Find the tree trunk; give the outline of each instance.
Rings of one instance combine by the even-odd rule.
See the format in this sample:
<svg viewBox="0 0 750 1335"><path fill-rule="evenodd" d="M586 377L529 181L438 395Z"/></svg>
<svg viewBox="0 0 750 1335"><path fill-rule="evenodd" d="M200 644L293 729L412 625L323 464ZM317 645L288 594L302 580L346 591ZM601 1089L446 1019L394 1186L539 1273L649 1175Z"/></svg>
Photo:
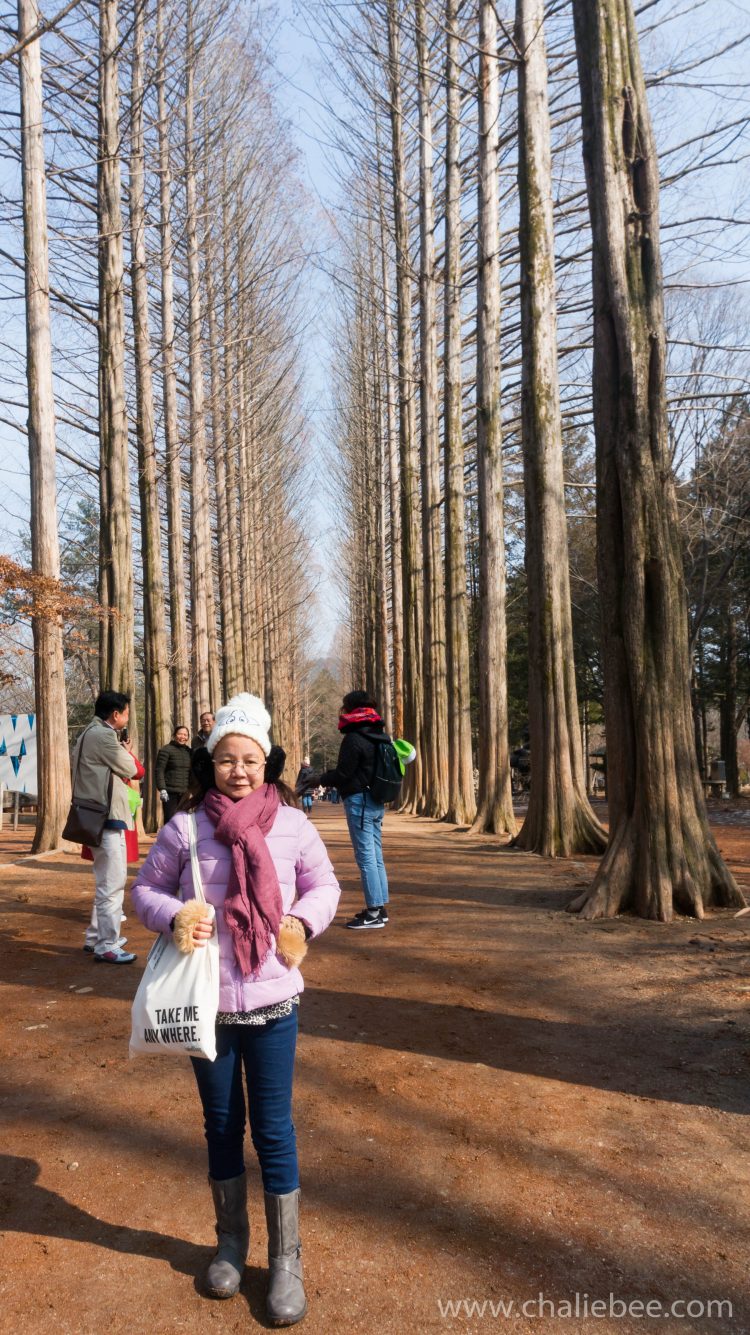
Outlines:
<svg viewBox="0 0 750 1335"><path fill-rule="evenodd" d="M237 263L238 284L236 329L239 333L235 358L237 393L238 468L240 549L238 562L241 603L242 648L244 679L242 689L261 694L266 673L260 674L258 668L257 640L263 623L258 620L258 610L264 620L270 616L270 606L259 599L260 576L257 550L254 538L258 531L255 522L257 505L256 477L251 450L252 417L247 402L249 353L247 348L248 314L249 297L245 290L245 256L241 240ZM267 559L268 553L264 552L261 559Z"/></svg>
<svg viewBox="0 0 750 1335"><path fill-rule="evenodd" d="M720 741L721 755L725 763L726 787L728 794L733 798L740 796L737 733L737 697L738 651L736 627L732 603L731 581L726 579L722 596L722 613L724 628L721 656L724 691L720 703Z"/></svg>
<svg viewBox="0 0 750 1335"><path fill-rule="evenodd" d="M464 453L462 417L461 248L461 105L458 71L457 0L446 0L446 125L444 355L444 438L446 561L446 665L448 688L448 820L470 826L476 814L471 733L469 642L466 576Z"/></svg>
<svg viewBox="0 0 750 1335"><path fill-rule="evenodd" d="M442 555L440 457L438 417L437 298L433 169L433 139L429 53L424 0L415 0L415 22L418 75L420 266L420 437L424 631L423 660L425 715L430 725L424 736L425 776L423 814L442 819L448 810L448 746L445 633L445 590Z"/></svg>
<svg viewBox="0 0 750 1335"><path fill-rule="evenodd" d="M159 168L162 359L164 428L167 490L168 561L171 659L172 715L174 726L191 726L186 597L182 487L175 359L175 342L173 248L171 220L171 177L169 131L166 85L163 0L156 0Z"/></svg>
<svg viewBox="0 0 750 1335"><path fill-rule="evenodd" d="M404 628L401 541L401 520L399 494L398 430L394 389L391 272L388 238L382 194L381 174L379 170L378 175L383 300L383 368L385 381L388 485L390 518L390 536L391 636L393 727L395 736L402 736L404 728L403 699L403 644Z"/></svg>
<svg viewBox="0 0 750 1335"><path fill-rule="evenodd" d="M235 362L232 353L232 344L235 334L232 316L233 311L230 270L230 255L231 233L226 168L222 165L222 245L223 351L224 397L224 431L226 455L226 473L229 575L231 607L230 625L233 629L233 647L230 661L233 667L233 678L225 684L229 697L244 688L241 623L241 598L239 574L238 545L237 433L235 427L237 411L237 377L232 373Z"/></svg>
<svg viewBox="0 0 750 1335"><path fill-rule="evenodd" d="M703 780L706 776L705 758L703 754L700 701L697 670L694 665L691 684L691 704L693 719L693 730L696 753L696 758L699 774Z"/></svg>
<svg viewBox="0 0 750 1335"><path fill-rule="evenodd" d="M589 701L585 696L582 705L582 734L584 787L587 797L591 796L590 743Z"/></svg>
<svg viewBox="0 0 750 1335"><path fill-rule="evenodd" d="M100 548L102 559L99 600L111 610L100 639L100 687L122 691L131 697L129 731L134 751L138 746L135 700L134 603L128 433L125 393L124 275L121 191L118 66L117 0L100 0L98 121L99 149L97 177L99 286L100 520Z"/></svg>
<svg viewBox="0 0 750 1335"><path fill-rule="evenodd" d="M211 208L209 172L205 169L204 204L205 227L204 232L206 301L209 342L209 363L211 434L211 453L216 504L219 599L219 613L221 629L221 654L222 680L214 699L229 699L236 691L237 670L235 656L236 639L231 592L231 571L230 556L231 538L229 522L230 503L227 485L227 456L231 449L230 438L224 434L225 418L220 405L228 393L228 386L221 383L219 338L215 290L213 233L211 223Z"/></svg>
<svg viewBox="0 0 750 1335"><path fill-rule="evenodd" d="M376 652L377 698L388 729L393 731L389 646L387 521L388 505L388 423L384 389L385 374L382 359L383 351L376 296L375 265L373 240L371 233L368 238L369 269L368 273L369 319L368 327L374 382L374 414L375 448L373 454L374 476L370 495L374 504L377 559L375 575L377 582L375 597L376 619Z"/></svg>
<svg viewBox="0 0 750 1335"><path fill-rule="evenodd" d="M516 824L513 812L508 743L507 684L506 580L502 462L500 347L499 178L499 81L497 55L497 22L493 0L480 0L478 255L477 260L477 481L479 528L480 570L478 811L471 831L516 835Z"/></svg>
<svg viewBox="0 0 750 1335"><path fill-rule="evenodd" d="M659 237L659 178L631 0L577 0L574 13L583 124L583 152L593 239L594 354L594 416L597 462L597 556L602 619L610 842L591 889L570 905L589 919L631 910L643 917L668 921L676 910L701 917L707 905L743 905L743 898L721 857L710 831L691 732L686 605L674 484L670 464L665 391L665 337Z"/></svg>
<svg viewBox="0 0 750 1335"><path fill-rule="evenodd" d="M195 152L195 60L193 22L193 0L188 0L186 41L185 148L185 189L187 256L190 429L190 537L193 725L197 726L200 713L208 708L216 709L219 705L212 698L209 656L209 583L212 578L212 561L206 457L205 398L201 345L202 319L198 248Z"/></svg>
<svg viewBox="0 0 750 1335"><path fill-rule="evenodd" d="M388 0L389 79L394 207L396 238L398 374L399 384L399 440L401 487L402 583L405 610L404 627L404 731L416 750L415 760L407 767L404 804L406 809L416 811L421 799L423 781L422 762L423 730L422 652L423 636L422 599L422 573L419 526L419 492L414 393L414 352L412 326L412 292L408 205L405 164L400 51L400 30L395 0Z"/></svg>
<svg viewBox="0 0 750 1335"><path fill-rule="evenodd" d="M377 698L379 686L377 671L377 598L375 561L371 557L377 545L376 499L375 495L377 468L377 443L375 435L375 412L376 378L371 360L372 344L367 316L369 303L361 266L357 273L355 305L356 355L354 376L355 390L355 410L352 436L356 460L356 492L359 504L356 525L359 548L355 568L362 592L361 605L361 639L360 650L361 674L355 678L367 692Z"/></svg>
<svg viewBox="0 0 750 1335"><path fill-rule="evenodd" d="M157 750L168 742L171 734L169 672L161 549L161 534L156 462L145 227L143 101L144 6L136 0L134 13L131 97L130 209L132 298L135 356L136 409L143 585L145 703L143 759L148 779L145 789L143 819L146 831L155 832L160 824L161 808L153 781Z"/></svg>
<svg viewBox="0 0 750 1335"><path fill-rule="evenodd" d="M531 755L531 783L528 812L516 842L519 847L550 857L604 851L607 835L591 809L586 793L575 678L557 353L557 309L555 284L550 135L543 0L517 0L515 40L519 53L519 178L522 370L522 427L526 532L526 562L529 632L529 720Z"/></svg>
<svg viewBox="0 0 750 1335"><path fill-rule="evenodd" d="M30 475L30 518L33 573L47 580L60 580L60 561L57 518L55 419L50 325L46 177L44 147L41 42L28 42L18 54L21 104L21 153L25 271L26 361L28 396L28 432ZM58 847L70 800L70 766L68 744L62 618L47 611L32 618L38 778L38 812L32 852L41 852ZM23 41L36 29L41 17L36 0L18 0L18 40Z"/></svg>

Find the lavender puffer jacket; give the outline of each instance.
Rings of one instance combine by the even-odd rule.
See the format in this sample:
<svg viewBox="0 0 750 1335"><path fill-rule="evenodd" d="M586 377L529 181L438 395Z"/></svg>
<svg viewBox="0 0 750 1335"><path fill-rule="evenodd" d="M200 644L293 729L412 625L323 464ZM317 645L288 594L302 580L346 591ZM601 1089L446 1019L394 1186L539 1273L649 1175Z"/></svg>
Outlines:
<svg viewBox="0 0 750 1335"><path fill-rule="evenodd" d="M286 1000L304 989L302 976L298 968L289 968L273 951L257 971L244 980L235 959L231 937L222 910L231 869L231 849L215 839L213 825L201 805L196 812L198 853L206 900L215 906L220 950L220 1011L245 1012ZM323 842L313 824L297 808L280 805L273 825L266 838L280 884L284 913L292 913L303 921L315 937L324 931L334 917L341 892ZM131 890L136 914L145 926L155 932L167 932L178 908L174 897L184 901L194 898L188 831L188 816L179 811L159 833Z"/></svg>

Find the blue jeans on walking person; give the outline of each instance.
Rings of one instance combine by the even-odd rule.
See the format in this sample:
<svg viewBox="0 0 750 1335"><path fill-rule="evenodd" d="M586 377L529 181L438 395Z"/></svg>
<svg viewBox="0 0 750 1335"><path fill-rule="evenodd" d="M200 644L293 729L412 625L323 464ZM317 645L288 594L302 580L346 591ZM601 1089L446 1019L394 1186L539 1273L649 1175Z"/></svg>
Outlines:
<svg viewBox="0 0 750 1335"><path fill-rule="evenodd" d="M217 1056L214 1062L197 1058L192 1060L204 1113L210 1175L216 1182L239 1176L244 1168L243 1146L246 1121L245 1087L246 1083L251 1137L260 1164L264 1190L272 1194L284 1195L297 1189L299 1182L295 1129L292 1119L292 1088L297 1030L297 1006L293 1006L291 1015L268 1021L265 1025L217 1024Z"/></svg>
<svg viewBox="0 0 750 1335"><path fill-rule="evenodd" d="M387 904L389 899L388 882L382 852L382 826L385 809L383 804L376 802L368 792L360 792L345 798L343 803L356 861L360 871L362 886L367 907L373 909Z"/></svg>
<svg viewBox="0 0 750 1335"><path fill-rule="evenodd" d="M309 792L302 795L302 805L304 812L308 815L311 813L313 804L313 797Z"/></svg>

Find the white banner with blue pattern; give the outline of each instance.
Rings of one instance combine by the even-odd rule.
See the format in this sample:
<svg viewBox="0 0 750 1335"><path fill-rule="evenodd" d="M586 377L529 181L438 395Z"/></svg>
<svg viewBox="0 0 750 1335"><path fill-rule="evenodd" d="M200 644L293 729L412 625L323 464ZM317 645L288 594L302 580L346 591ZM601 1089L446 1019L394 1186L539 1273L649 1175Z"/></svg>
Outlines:
<svg viewBox="0 0 750 1335"><path fill-rule="evenodd" d="M37 796L37 766L36 721L34 714L19 714L17 715L0 715L0 783L5 789L31 795Z"/></svg>

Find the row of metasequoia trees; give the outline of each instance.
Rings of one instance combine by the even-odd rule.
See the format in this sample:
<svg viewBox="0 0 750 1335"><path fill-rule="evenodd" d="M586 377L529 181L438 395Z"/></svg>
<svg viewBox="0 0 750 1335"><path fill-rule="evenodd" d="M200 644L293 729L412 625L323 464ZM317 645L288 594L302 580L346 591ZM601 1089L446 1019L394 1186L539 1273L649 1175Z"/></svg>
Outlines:
<svg viewBox="0 0 750 1335"><path fill-rule="evenodd" d="M575 0L548 59L544 0L519 0L505 27L494 0L428 6L424 0L384 0L355 8L327 5L328 37L343 64L341 90L367 109L362 119L339 117L349 206L336 405L348 476L349 571L353 673L379 694L393 726L416 744L407 803L411 811L514 837L518 846L549 855L604 852L597 878L575 906L588 917L629 909L657 919L743 901L709 831L693 736L687 608L668 411L664 289L660 251L660 178L631 0ZM577 383L564 404L577 429L592 406L596 453L596 536L608 774L609 838L588 803L574 665L558 344L558 272L575 271L565 290L564 329L578 356ZM510 445L522 456L531 785L528 813L518 832L511 799L506 676L506 537L503 456ZM565 158L566 195L553 172L553 152ZM510 287L510 334L504 333L500 301ZM578 190L569 159L574 150L585 171Z"/></svg>
<svg viewBox="0 0 750 1335"><path fill-rule="evenodd" d="M260 30L250 38L225 0L135 0L118 12L118 0L80 6L42 41L37 0L18 0L18 43L2 72L20 83L21 129L14 132L22 173L23 227L15 262L24 274L33 571L48 580L60 577L56 467L59 455L73 464L81 486L99 480L99 684L131 694L131 738L151 774L156 752L180 721L196 727L199 712L240 689L263 693L294 767L301 747L299 704L306 593L304 540L298 524L301 441L305 432L299 377L301 240L296 220L300 202L293 157L274 99ZM40 764L40 812L34 849L56 846L69 802L64 614L50 615L48 603L32 618ZM153 783L147 785L145 820L151 830L159 819Z"/></svg>

